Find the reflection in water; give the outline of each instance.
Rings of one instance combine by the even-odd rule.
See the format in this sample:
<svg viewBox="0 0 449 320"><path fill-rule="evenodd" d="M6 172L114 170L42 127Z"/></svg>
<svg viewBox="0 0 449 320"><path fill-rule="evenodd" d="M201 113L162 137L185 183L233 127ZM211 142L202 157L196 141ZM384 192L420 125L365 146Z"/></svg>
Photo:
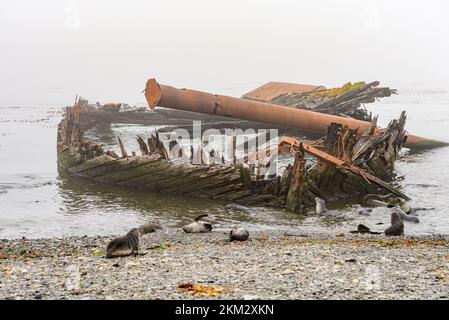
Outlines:
<svg viewBox="0 0 449 320"><path fill-rule="evenodd" d="M143 220L152 221L160 221L167 226L178 227L190 222L200 214L210 214L209 219L214 222L214 226L218 228L229 228L238 223L249 225L262 228L272 226L292 226L300 223L308 216L283 210L259 207L249 207L245 211L226 207L226 202L202 198L193 198L163 193L159 193L98 184L88 180L72 177L63 177L59 179L59 191L62 200L60 211L69 214L80 214L98 210L112 213L117 211L128 210L142 217Z"/></svg>

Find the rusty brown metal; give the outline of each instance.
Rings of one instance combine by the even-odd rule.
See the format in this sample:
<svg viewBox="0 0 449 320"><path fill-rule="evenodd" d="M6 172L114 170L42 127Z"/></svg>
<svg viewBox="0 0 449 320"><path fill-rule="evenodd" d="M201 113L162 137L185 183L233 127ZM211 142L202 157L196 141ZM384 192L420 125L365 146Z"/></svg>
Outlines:
<svg viewBox="0 0 449 320"><path fill-rule="evenodd" d="M160 84L154 79L149 79L146 85L145 96L151 110L156 106L220 116L224 116L246 120L273 124L286 127L296 128L309 133L321 135L326 134L328 126L332 123L337 123L348 126L348 128L356 130L361 134L371 124L369 122L348 118L305 110L292 108L268 103L214 94L188 89L179 89L169 86ZM428 139L408 134L405 146L411 148L434 147L448 145L447 143Z"/></svg>
<svg viewBox="0 0 449 320"><path fill-rule="evenodd" d="M261 101L268 102L280 95L288 95L304 93L327 89L323 86L319 85L310 85L290 83L279 82L275 82L271 81L243 95L242 98L250 100Z"/></svg>

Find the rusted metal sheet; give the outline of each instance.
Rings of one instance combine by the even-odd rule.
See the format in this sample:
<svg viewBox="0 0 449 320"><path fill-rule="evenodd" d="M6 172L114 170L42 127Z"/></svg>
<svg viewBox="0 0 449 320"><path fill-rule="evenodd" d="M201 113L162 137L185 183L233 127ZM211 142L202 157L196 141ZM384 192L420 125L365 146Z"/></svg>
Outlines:
<svg viewBox="0 0 449 320"><path fill-rule="evenodd" d="M277 97L281 95L289 95L309 92L327 89L323 86L319 85L310 85L290 83L278 82L269 82L243 95L242 98L250 100L261 101L268 102Z"/></svg>
<svg viewBox="0 0 449 320"><path fill-rule="evenodd" d="M158 106L174 109L197 112L206 114L231 117L241 119L269 123L287 127L296 128L314 134L325 135L328 127L332 123L338 123L346 126L351 129L357 130L360 135L370 126L370 122L353 119L298 109L267 103L220 95L216 95L204 92L186 89L179 89L169 86L160 84L154 79L149 79L146 84L145 95L147 101L151 109ZM449 144L444 142L436 141L412 135L407 135L405 147L416 148L441 146Z"/></svg>

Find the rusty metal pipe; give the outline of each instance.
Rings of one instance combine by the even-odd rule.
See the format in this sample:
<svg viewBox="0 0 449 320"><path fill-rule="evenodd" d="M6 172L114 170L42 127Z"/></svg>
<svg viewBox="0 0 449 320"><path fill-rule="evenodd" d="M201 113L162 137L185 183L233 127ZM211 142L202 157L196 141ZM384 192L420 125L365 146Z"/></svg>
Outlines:
<svg viewBox="0 0 449 320"><path fill-rule="evenodd" d="M204 92L186 89L179 89L169 86L160 84L154 79L149 79L146 85L145 96L151 110L156 106L180 110L202 113L211 115L224 116L246 120L273 124L286 127L296 128L303 131L315 134L326 134L328 126L333 122L345 125L352 129L359 129L358 132L363 132L370 124L369 122L320 113L267 103L220 95L217 95ZM432 140L412 135L407 135L406 147L413 148L424 148L448 145L448 143Z"/></svg>

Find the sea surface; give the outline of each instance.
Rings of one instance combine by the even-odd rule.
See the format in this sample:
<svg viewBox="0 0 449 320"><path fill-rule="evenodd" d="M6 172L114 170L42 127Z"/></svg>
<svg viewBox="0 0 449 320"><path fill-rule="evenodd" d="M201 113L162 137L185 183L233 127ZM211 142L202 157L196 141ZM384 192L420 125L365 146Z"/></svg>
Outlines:
<svg viewBox="0 0 449 320"><path fill-rule="evenodd" d="M383 231L389 222L388 209L375 209L370 216L361 216L357 213L358 205L341 206L333 209L341 211L341 218L319 217L313 212L299 214L285 210L255 207L244 210L227 209L223 202L102 186L83 180L63 178L58 175L56 159L56 139L57 125L61 118L63 107L57 106L14 107L0 106L0 238L31 238L58 237L72 235L107 235L123 233L143 222L157 220L169 228L179 227L199 214L208 213L218 230L241 225L253 230L260 230L276 228L294 231L300 228L320 232L353 230L361 222L374 230ZM400 160L396 162L396 170L400 184L406 194L410 196L412 206L431 209L419 212L420 224L406 223L405 233L416 235L449 233L449 146L436 149L414 152L404 149ZM407 130L413 134L449 142L449 93L443 89L428 90L414 87L399 89L399 94L365 106L372 112L379 115L379 125L386 126L391 119L398 117L403 109L407 112ZM153 127L122 125L113 125L105 138L112 142L117 134L132 137L136 132L149 131ZM230 95L239 96L245 92L235 88L231 91L222 90ZM137 142L134 149L138 150Z"/></svg>

